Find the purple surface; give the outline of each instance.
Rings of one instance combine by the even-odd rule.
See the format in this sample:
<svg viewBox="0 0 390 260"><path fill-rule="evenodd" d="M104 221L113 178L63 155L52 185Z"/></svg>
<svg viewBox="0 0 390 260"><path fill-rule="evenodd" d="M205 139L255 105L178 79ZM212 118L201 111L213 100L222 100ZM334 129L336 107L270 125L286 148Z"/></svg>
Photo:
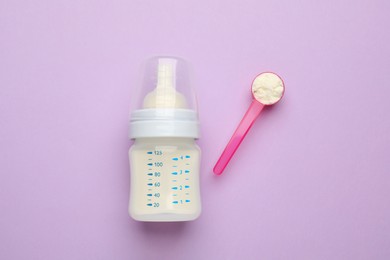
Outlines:
<svg viewBox="0 0 390 260"><path fill-rule="evenodd" d="M390 259L390 101L389 1L221 1L21 1L1 0L0 8L0 259L371 259ZM173 224L144 224L133 221L127 214L129 175L127 152L130 143L127 139L128 112L139 76L139 65L148 57L159 54L182 56L191 61L195 72L202 127L201 147L203 152L202 177L203 214L197 222ZM273 70L282 76L287 88L284 100L272 109L268 109L255 124L223 175L219 177L211 175L213 166L250 103L250 83L259 72Z"/></svg>

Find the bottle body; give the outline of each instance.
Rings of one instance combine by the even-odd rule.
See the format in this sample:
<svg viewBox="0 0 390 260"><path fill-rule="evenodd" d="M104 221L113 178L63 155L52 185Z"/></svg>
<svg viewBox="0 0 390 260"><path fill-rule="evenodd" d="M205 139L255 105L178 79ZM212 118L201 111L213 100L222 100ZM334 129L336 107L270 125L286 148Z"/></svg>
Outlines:
<svg viewBox="0 0 390 260"><path fill-rule="evenodd" d="M129 156L131 175L129 209L129 213L135 220L142 221L188 221L196 219L200 215L201 209L201 205L199 184L200 150L193 138L158 137L160 138L142 138L136 139L129 151Z"/></svg>

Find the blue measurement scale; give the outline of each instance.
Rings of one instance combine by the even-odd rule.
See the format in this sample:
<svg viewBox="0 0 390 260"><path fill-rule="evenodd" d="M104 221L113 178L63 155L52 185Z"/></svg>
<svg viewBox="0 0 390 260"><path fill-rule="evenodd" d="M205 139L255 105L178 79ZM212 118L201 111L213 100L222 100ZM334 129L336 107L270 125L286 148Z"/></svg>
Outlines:
<svg viewBox="0 0 390 260"><path fill-rule="evenodd" d="M146 196L147 203L146 204L147 207L155 208L159 208L161 203L160 204L161 190L161 169L163 165L163 162L155 160L155 155L162 155L162 152L156 151L147 151L147 160L146 167L147 165L146 176L147 181L146 183L147 187Z"/></svg>
<svg viewBox="0 0 390 260"><path fill-rule="evenodd" d="M184 155L175 153L165 152L161 150L156 150L154 151L147 151L146 174L146 207L153 209L170 209L180 207L187 205L191 202L190 196L191 192L190 178L191 172L190 168L191 164L191 156L187 154Z"/></svg>
<svg viewBox="0 0 390 260"><path fill-rule="evenodd" d="M190 195L190 187L189 183L190 177L190 172L189 168L191 155L181 155L176 157L172 157L173 164L171 174L173 179L172 180L173 184L170 186L173 191L172 197L174 197L171 203L174 205L179 205L188 203L192 202L189 197Z"/></svg>

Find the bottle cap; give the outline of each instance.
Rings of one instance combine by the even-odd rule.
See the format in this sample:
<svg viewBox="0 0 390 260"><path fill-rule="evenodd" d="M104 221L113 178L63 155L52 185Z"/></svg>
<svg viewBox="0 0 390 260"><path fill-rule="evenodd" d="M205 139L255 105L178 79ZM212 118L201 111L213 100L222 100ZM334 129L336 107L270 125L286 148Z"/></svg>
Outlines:
<svg viewBox="0 0 390 260"><path fill-rule="evenodd" d="M189 79L189 71L188 66L183 59L171 57L156 57L149 60L146 65L146 69L142 88L143 98L141 107L131 113L130 121L129 136L131 139L147 137L182 137L199 138L199 128L198 115L196 107L196 99L191 87Z"/></svg>

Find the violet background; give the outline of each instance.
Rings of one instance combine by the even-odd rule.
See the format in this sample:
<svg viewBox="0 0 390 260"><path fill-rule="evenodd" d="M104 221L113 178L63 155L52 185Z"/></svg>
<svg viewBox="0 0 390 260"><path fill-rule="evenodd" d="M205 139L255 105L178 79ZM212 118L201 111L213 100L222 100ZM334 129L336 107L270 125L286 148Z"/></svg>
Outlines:
<svg viewBox="0 0 390 260"><path fill-rule="evenodd" d="M390 17L390 2L385 0L273 1L200 1L146 0L138 1L0 0L0 259L355 259L390 259L390 86ZM127 151L131 143L127 138L129 113L139 76L139 66L148 57L159 54L181 56L191 61L194 69L202 127L202 137L199 141L203 154L201 178L203 202L203 213L197 221L189 223L147 224L134 222L128 215L129 171ZM250 103L250 83L257 73L273 70L282 76L286 84L285 98L276 106L265 111L253 127L223 175L218 178L211 173L213 166Z"/></svg>

